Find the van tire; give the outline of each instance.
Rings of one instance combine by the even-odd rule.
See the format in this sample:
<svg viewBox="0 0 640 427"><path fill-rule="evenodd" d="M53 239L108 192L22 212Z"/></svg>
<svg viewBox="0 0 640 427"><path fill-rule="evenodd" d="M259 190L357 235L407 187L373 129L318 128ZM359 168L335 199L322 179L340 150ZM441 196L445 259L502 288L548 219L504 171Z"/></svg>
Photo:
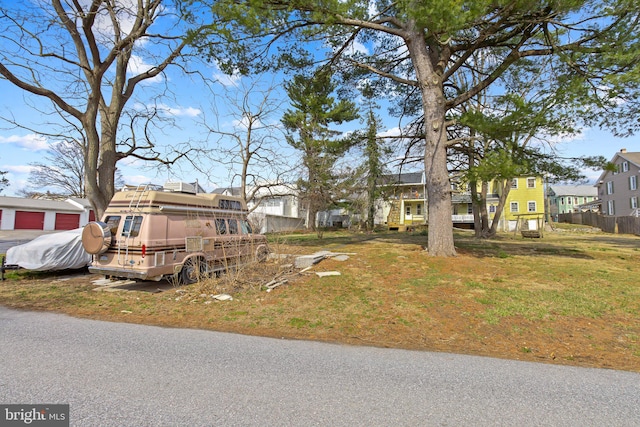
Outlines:
<svg viewBox="0 0 640 427"><path fill-rule="evenodd" d="M205 278L207 270L206 263L203 259L199 258L190 258L185 261L180 272L179 281L181 285L189 285L197 282Z"/></svg>

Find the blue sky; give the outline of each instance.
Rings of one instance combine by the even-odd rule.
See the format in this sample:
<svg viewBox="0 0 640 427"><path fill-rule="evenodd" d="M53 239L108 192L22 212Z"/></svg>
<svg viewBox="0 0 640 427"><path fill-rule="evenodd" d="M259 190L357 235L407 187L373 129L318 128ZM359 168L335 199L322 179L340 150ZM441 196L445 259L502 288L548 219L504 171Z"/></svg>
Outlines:
<svg viewBox="0 0 640 427"><path fill-rule="evenodd" d="M253 83L249 77L224 76L214 64L198 64L198 68L204 76L218 81L212 87L212 91L207 90L195 80L185 78L175 67L156 80L147 82L137 88L135 98L127 105L131 107L154 104L160 108L164 117L173 121L153 134L158 146L170 146L177 143L189 141L211 148L211 136L203 123L228 132L241 131L242 125L223 94L237 95ZM1 195L14 196L27 187L31 163L42 161L51 141L27 129L11 128L8 124L0 122L0 170L8 172L9 187L4 189ZM233 174L223 165L204 158L197 158L198 169L184 162L169 169L152 164L144 164L138 161L125 160L118 164L125 184L155 183L161 184L168 180L198 181L207 191L240 183L231 181ZM557 143L556 149L560 155L568 157L591 156L600 155L610 159L621 147L631 151L640 151L640 137L617 138L606 132L595 129L585 129L582 134ZM50 101L27 94L0 78L0 117L15 117L28 127L42 129L41 124L50 119L38 111L50 110ZM271 102L280 105L280 111L273 111L263 124L270 127L272 131L277 128L281 116L287 108L285 94L281 90L273 92ZM286 146L280 135L280 143L276 150L276 158L295 162L296 157ZM262 76L258 88L265 89L275 84L281 84L284 77ZM386 110L382 109L378 112L386 127L385 132L391 132L398 120L386 115ZM150 68L142 59L135 56L131 71L141 71ZM166 84L170 87L172 96L158 99L158 91ZM600 175L600 171L584 171L592 183ZM342 128L346 131L361 126L357 121ZM257 95L253 99L256 104L261 101L260 91L256 90ZM218 153L221 160L224 153Z"/></svg>
<svg viewBox="0 0 640 427"><path fill-rule="evenodd" d="M172 140L201 139L204 131L200 123L203 118L217 114L216 121L220 121L220 126L228 130L241 129L240 125L234 121L233 113L219 106L217 113L206 108L210 100L203 100L201 96L203 92L189 82L183 82L176 78L172 82L175 86L175 92L181 94L179 99L166 103L166 111L175 121L175 127L157 136L158 143L170 144ZM7 129L7 125L0 125L0 170L9 172L6 176L11 184L1 194L7 196L17 196L20 190L26 188L32 163L41 161L49 146L47 138L23 129ZM199 181L208 192L215 188L231 185L228 170L220 166L217 171L210 171L207 175L185 165L168 170L156 165L143 165L138 161L125 160L118 165L126 184L156 183L161 184L168 180ZM621 148L625 148L629 151L640 151L640 137L616 138L607 132L596 129L585 129L582 134L560 142L556 146L559 155L570 157L602 155L609 159ZM0 110L3 115L10 113L23 119L34 117L31 121L40 115L26 104L24 94L5 81L0 80ZM240 90L240 85L249 78L230 78L226 76L221 76L220 90ZM384 116L385 110L380 112L390 131L395 125L397 119ZM585 171L591 183L600 175L600 171ZM48 100L28 98L32 101L48 107ZM279 118L276 112L271 119L276 126ZM211 74L217 74L218 70L212 69ZM280 94L280 100L284 102L284 95ZM357 127L357 122L350 125ZM282 106L283 113L286 105Z"/></svg>

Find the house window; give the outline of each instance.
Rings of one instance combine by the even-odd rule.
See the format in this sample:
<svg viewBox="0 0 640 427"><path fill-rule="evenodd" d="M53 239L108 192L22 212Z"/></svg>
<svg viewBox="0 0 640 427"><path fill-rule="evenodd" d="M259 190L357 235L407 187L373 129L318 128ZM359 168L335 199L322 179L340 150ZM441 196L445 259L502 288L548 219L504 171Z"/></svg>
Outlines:
<svg viewBox="0 0 640 427"><path fill-rule="evenodd" d="M422 206L421 204L417 204L416 209L416 213L417 215L421 215L422 213Z"/></svg>
<svg viewBox="0 0 640 427"><path fill-rule="evenodd" d="M494 205L490 205L489 208L489 212L491 213L495 213L496 211L496 206Z"/></svg>
<svg viewBox="0 0 640 427"><path fill-rule="evenodd" d="M528 207L528 212L536 212L536 202L534 201L529 201L527 205Z"/></svg>
<svg viewBox="0 0 640 427"><path fill-rule="evenodd" d="M536 186L536 179L534 178L527 178L527 188L535 188Z"/></svg>
<svg viewBox="0 0 640 427"><path fill-rule="evenodd" d="M635 175L633 175L629 177L629 186L630 190L636 190L637 188L637 176Z"/></svg>
<svg viewBox="0 0 640 427"><path fill-rule="evenodd" d="M566 204L565 203L565 200L563 196L560 200L562 205Z"/></svg>
<svg viewBox="0 0 640 427"><path fill-rule="evenodd" d="M614 215L615 213L614 206L614 202L613 200L609 200L608 203L608 214L610 215Z"/></svg>
<svg viewBox="0 0 640 427"><path fill-rule="evenodd" d="M578 205L579 203L579 201L577 197L575 197L574 200L574 205Z"/></svg>
<svg viewBox="0 0 640 427"><path fill-rule="evenodd" d="M473 214L473 205L474 204L471 203L467 204L467 214Z"/></svg>
<svg viewBox="0 0 640 427"><path fill-rule="evenodd" d="M636 196L634 196L630 198L630 205L631 209L634 209L638 208L638 197Z"/></svg>
<svg viewBox="0 0 640 427"><path fill-rule="evenodd" d="M624 161L622 164L622 172L627 172L629 169L629 165L627 161Z"/></svg>
<svg viewBox="0 0 640 427"><path fill-rule="evenodd" d="M607 194L613 194L614 192L614 190L613 181L608 181L607 184Z"/></svg>
<svg viewBox="0 0 640 427"><path fill-rule="evenodd" d="M406 206L406 215L409 216L411 215L411 206Z"/></svg>
<svg viewBox="0 0 640 427"><path fill-rule="evenodd" d="M519 179L515 178L512 180L511 187L513 189L517 189L518 187L518 180Z"/></svg>
<svg viewBox="0 0 640 427"><path fill-rule="evenodd" d="M513 212L518 212L519 210L518 202L511 202L510 205L510 211Z"/></svg>

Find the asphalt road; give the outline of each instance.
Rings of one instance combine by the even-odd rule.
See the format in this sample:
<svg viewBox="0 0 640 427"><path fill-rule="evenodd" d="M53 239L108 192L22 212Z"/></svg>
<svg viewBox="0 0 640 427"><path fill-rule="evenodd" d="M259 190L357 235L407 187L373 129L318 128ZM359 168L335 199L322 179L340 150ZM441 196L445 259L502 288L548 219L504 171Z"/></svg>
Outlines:
<svg viewBox="0 0 640 427"><path fill-rule="evenodd" d="M185 330L77 319L58 314L15 311L0 307L0 403L69 403L71 426L497 426L640 426L640 373L567 367L460 355L348 346L262 338L197 330Z"/></svg>

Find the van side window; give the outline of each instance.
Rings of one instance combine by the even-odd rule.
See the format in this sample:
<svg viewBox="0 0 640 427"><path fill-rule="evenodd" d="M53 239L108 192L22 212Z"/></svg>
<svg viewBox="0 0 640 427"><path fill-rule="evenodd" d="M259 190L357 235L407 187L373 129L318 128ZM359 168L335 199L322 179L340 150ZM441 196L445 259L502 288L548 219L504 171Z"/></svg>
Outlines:
<svg viewBox="0 0 640 427"><path fill-rule="evenodd" d="M241 223L242 233L245 234L251 234L252 232L251 226L247 220L242 220Z"/></svg>
<svg viewBox="0 0 640 427"><path fill-rule="evenodd" d="M217 234L222 235L227 234L227 232L226 223L224 219L218 218L215 221Z"/></svg>
<svg viewBox="0 0 640 427"><path fill-rule="evenodd" d="M134 237L138 236L140 229L142 221L142 216L126 216L124 226L123 224L122 236Z"/></svg>
<svg viewBox="0 0 640 427"><path fill-rule="evenodd" d="M121 218L122 217L118 216L111 215L106 217L105 222L108 226L111 232L111 236L116 236L119 224Z"/></svg>
<svg viewBox="0 0 640 427"><path fill-rule="evenodd" d="M236 219L228 219L229 230L229 234L238 234L238 224Z"/></svg>

